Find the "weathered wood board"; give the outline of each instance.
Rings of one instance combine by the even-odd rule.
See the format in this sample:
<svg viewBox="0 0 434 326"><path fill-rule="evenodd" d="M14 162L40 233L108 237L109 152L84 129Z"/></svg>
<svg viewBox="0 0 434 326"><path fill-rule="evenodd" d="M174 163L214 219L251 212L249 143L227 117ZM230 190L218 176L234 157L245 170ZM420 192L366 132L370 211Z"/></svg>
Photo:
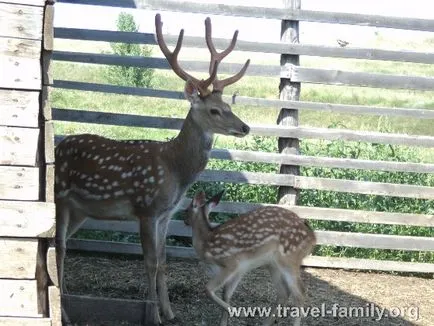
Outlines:
<svg viewBox="0 0 434 326"><path fill-rule="evenodd" d="M42 33L43 11L43 7L21 5L6 3L0 3L0 27L1 35L7 37L22 38L36 40L42 40Z"/></svg>
<svg viewBox="0 0 434 326"><path fill-rule="evenodd" d="M39 180L39 168L23 167L0 166L0 199L17 200L39 200L39 191L40 187Z"/></svg>
<svg viewBox="0 0 434 326"><path fill-rule="evenodd" d="M0 326L51 326L52 324L51 318L37 318L11 317L0 317Z"/></svg>
<svg viewBox="0 0 434 326"><path fill-rule="evenodd" d="M17 279L34 279L36 270L38 247L38 239L29 239L7 238L0 238L0 255L2 262L0 265L0 278Z"/></svg>
<svg viewBox="0 0 434 326"><path fill-rule="evenodd" d="M39 136L40 130L37 128L0 127L0 165L7 165L32 166L37 165Z"/></svg>
<svg viewBox="0 0 434 326"><path fill-rule="evenodd" d="M40 202L31 202L9 201L0 200L0 236L5 237L7 236L12 237L54 237L55 233L55 207L54 203Z"/></svg>
<svg viewBox="0 0 434 326"><path fill-rule="evenodd" d="M24 127L38 127L39 101L39 97L40 93L37 91L24 91L0 89L0 125Z"/></svg>
<svg viewBox="0 0 434 326"><path fill-rule="evenodd" d="M11 88L37 90L41 89L41 74L40 59L34 47L29 47L27 42L23 42L11 41L1 37L2 42L7 42L6 47L5 52L0 53L0 87L7 88ZM39 47L41 46L41 42L39 41ZM0 10L1 8L1 2L0 4Z"/></svg>
<svg viewBox="0 0 434 326"><path fill-rule="evenodd" d="M61 297L60 290L58 287L54 286L50 286L49 285L48 290L49 312L51 320L51 325L54 326L62 326L61 315Z"/></svg>
<svg viewBox="0 0 434 326"><path fill-rule="evenodd" d="M10 280L0 279L0 303L1 301L0 310L0 316L9 316L32 317L43 317L38 313L37 290L37 284L36 280Z"/></svg>

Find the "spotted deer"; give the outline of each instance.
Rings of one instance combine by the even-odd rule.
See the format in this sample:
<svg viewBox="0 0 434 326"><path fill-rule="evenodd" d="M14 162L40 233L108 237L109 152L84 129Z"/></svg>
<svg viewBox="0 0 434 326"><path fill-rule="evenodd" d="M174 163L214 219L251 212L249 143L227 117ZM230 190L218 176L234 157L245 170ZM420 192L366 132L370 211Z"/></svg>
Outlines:
<svg viewBox="0 0 434 326"><path fill-rule="evenodd" d="M219 202L223 192L216 195L206 202L205 192L198 192L193 199L187 211L184 222L192 227L193 245L200 260L208 264L211 269L215 274L206 286L207 293L215 303L224 309L220 325L227 325L229 316L230 300L243 275L251 270L261 266L266 266L270 272L272 279L277 291L277 300L276 305L284 306L292 291L296 306L302 306L304 299L304 288L301 281L300 270L303 258L310 254L316 243L316 238L314 233L307 223L291 211L280 207L263 207L237 217L215 227L211 225L208 214ZM273 325L277 316L272 316L276 308L273 309L269 318L265 320L264 325ZM215 292L223 287L223 299L219 298ZM294 325L299 325L302 319L298 318L294 321Z"/></svg>
<svg viewBox="0 0 434 326"><path fill-rule="evenodd" d="M157 42L174 72L185 81L185 97L192 104L178 136L167 142L156 142L140 140L118 141L91 134L85 134L69 136L60 142L56 149L56 175L55 179L57 232L57 258L60 287L63 292L63 278L66 241L80 226L88 218L103 220L138 220L140 235L149 287L148 294L148 302L145 314L145 325L161 324L160 309L166 320L172 320L174 316L169 300L165 271L166 258L165 249L165 240L169 221L185 192L205 167L208 161L214 134L232 135L238 137L246 136L249 132L249 126L238 118L232 111L230 106L222 100L223 88L238 81L244 74L249 64L249 59L237 74L222 80L217 79L217 69L220 61L234 49L238 34L236 30L228 48L221 52L217 52L211 39L211 22L208 17L205 21L205 37L211 56L209 72L210 76L205 80L200 80L185 72L178 63L178 56L183 42L183 29L180 33L175 49L171 52L163 40L161 16L157 13L155 20ZM63 312L64 320L68 321L67 315Z"/></svg>

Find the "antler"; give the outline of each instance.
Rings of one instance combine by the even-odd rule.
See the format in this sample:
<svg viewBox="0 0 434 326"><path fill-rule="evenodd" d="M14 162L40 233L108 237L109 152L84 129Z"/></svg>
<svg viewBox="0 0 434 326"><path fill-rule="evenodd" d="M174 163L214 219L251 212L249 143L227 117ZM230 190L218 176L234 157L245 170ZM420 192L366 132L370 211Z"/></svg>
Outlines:
<svg viewBox="0 0 434 326"><path fill-rule="evenodd" d="M214 66L217 66L234 48L236 44L238 34L238 30L235 31L231 42L227 49L219 53L217 51L213 43L211 34L212 30L211 24L211 20L208 16L205 21L206 33L206 42L211 55L210 70L210 74ZM225 87L236 82L243 77L250 63L250 59L248 59L242 69L236 74L228 78L222 80L218 80L218 78L215 78L212 83L213 85L213 91L218 91L223 92L224 87Z"/></svg>
<svg viewBox="0 0 434 326"><path fill-rule="evenodd" d="M160 14L156 14L155 19L157 42L161 50L165 56L173 70L179 77L185 81L190 80L195 85L202 96L205 96L211 92L207 89L213 82L216 79L218 62L216 60L214 64L211 61L210 65L210 77L205 80L200 80L192 76L182 69L179 64L177 57L180 51L182 44L184 34L184 30L181 29L176 46L173 52L169 50L163 38L162 29L162 23Z"/></svg>

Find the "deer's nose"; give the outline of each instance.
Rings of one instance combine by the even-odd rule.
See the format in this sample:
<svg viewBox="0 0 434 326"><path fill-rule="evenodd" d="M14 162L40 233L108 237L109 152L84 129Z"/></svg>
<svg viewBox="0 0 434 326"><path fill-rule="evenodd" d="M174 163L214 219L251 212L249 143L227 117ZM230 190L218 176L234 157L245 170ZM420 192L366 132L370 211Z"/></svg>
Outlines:
<svg viewBox="0 0 434 326"><path fill-rule="evenodd" d="M242 129L243 133L248 134L250 130L250 127L248 125L244 124L242 127Z"/></svg>

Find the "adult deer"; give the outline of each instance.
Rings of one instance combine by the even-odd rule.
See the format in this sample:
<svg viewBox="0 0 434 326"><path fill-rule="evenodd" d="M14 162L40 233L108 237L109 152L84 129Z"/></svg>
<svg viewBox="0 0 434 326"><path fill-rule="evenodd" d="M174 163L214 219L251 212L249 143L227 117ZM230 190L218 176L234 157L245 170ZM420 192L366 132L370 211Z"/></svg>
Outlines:
<svg viewBox="0 0 434 326"><path fill-rule="evenodd" d="M236 31L228 48L222 52L217 52L211 39L211 22L209 18L205 19L206 31L206 42L211 53L210 76L205 80L200 80L190 75L181 68L177 59L183 40L183 30L181 30L175 49L171 52L163 40L161 19L158 13L155 18L157 41L174 72L186 82L185 95L192 105L177 137L167 142L152 142L139 140L127 141L117 141L94 135L85 134L66 137L56 148L56 173L57 259L60 286L63 292L63 276L66 241L88 217L103 220L115 220L138 219L140 226L140 237L143 250L149 288L145 325L152 325L161 322L159 311L160 306L165 319L170 320L174 318L169 300L165 272L166 255L165 250L165 240L169 221L185 192L207 164L215 133L243 137L249 133L249 127L232 112L230 106L222 100L223 88L238 81L244 74L249 64L249 59L236 75L222 80L216 79L218 63L235 48L238 32ZM212 92L208 89L212 85Z"/></svg>
<svg viewBox="0 0 434 326"><path fill-rule="evenodd" d="M281 207L263 207L235 218L215 227L210 224L208 214L219 202L223 192L216 195L207 202L205 192L198 192L193 199L187 211L185 223L192 226L193 245L200 259L209 264L215 274L206 287L210 298L224 309L220 324L222 326L227 325L229 316L228 312L230 299L243 275L252 269L262 266L267 266L278 294L276 305L284 306L292 291L296 306L302 306L304 299L304 290L300 276L300 268L303 258L310 254L316 243L316 238L314 233L308 225L294 213ZM273 316L275 308L263 325L273 325L277 316ZM223 287L223 300L214 293ZM294 325L299 325L302 319L298 318L294 321Z"/></svg>

